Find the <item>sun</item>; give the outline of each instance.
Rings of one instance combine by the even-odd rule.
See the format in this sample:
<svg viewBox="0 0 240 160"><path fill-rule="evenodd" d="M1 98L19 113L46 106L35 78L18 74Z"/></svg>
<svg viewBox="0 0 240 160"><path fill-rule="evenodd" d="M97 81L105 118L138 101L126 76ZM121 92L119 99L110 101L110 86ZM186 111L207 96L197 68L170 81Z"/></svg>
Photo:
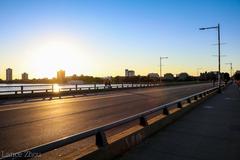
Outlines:
<svg viewBox="0 0 240 160"><path fill-rule="evenodd" d="M51 78L56 76L56 72L61 69L65 70L69 73L79 73L83 71L82 69L87 66L88 58L84 52L83 46L82 48L80 43L79 44L73 41L66 39L51 39L44 41L40 44L35 45L35 46L32 50L30 61L33 72L38 72L35 74L41 77L46 77Z"/></svg>

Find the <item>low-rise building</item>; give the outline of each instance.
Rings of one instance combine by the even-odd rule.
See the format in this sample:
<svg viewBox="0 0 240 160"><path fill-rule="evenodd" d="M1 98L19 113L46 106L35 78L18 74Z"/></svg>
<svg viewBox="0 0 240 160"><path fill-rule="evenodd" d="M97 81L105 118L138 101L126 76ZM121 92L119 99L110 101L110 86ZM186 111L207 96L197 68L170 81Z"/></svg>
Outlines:
<svg viewBox="0 0 240 160"><path fill-rule="evenodd" d="M159 74L157 73L149 73L148 76L150 78L159 78Z"/></svg>
<svg viewBox="0 0 240 160"><path fill-rule="evenodd" d="M22 80L26 81L27 79L28 81L28 75L25 71L23 74L22 72Z"/></svg>
<svg viewBox="0 0 240 160"><path fill-rule="evenodd" d="M132 70L125 69L125 77L131 77L135 76L135 72L136 71Z"/></svg>

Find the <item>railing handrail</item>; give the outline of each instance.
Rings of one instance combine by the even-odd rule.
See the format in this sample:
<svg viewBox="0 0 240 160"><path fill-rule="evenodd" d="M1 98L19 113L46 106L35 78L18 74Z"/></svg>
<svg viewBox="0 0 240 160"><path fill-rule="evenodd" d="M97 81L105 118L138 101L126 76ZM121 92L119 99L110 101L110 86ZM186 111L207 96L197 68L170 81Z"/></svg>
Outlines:
<svg viewBox="0 0 240 160"><path fill-rule="evenodd" d="M54 84L41 84L39 85L28 85L10 86L0 86L0 88L10 88L10 90L0 90L0 95L4 95L5 92L7 95L16 94L23 94L27 93L32 92L32 93L42 91L59 92L55 90ZM70 85L61 86L61 85L57 88L61 89L58 91L64 91L69 90L73 91L77 89L77 90L94 89L106 89L104 85L105 84L84 84L90 86L84 86L77 84L68 84ZM132 88L150 86L148 87L161 86L159 83L125 83L119 84L120 83L116 84L112 84L111 87L112 88ZM33 88L40 87L44 87L44 86L48 88L41 88L35 89ZM11 90L11 88L16 88L18 89ZM32 87L30 90L29 87Z"/></svg>
<svg viewBox="0 0 240 160"><path fill-rule="evenodd" d="M24 85L20 86L0 86L0 88L17 88L19 89L9 90L0 90L0 93L19 93L23 94L28 92L43 91L43 92L47 90L50 91L55 92L55 88L54 85ZM76 88L81 90L88 89L105 89L106 85L105 87L104 84L85 84L90 86L74 85L74 84L72 85L61 86L57 87L60 89L59 91L73 90L72 91L76 90ZM122 88L128 87L126 88L133 87L137 87L150 85L148 86L159 86L159 84L151 84L151 85L146 83L142 84L128 84L122 83L124 84L113 84L112 83L111 88ZM43 88L35 89L33 88L39 87L43 87L45 86L49 88ZM33 87L32 89L28 89L29 87Z"/></svg>
<svg viewBox="0 0 240 160"><path fill-rule="evenodd" d="M145 118L150 115L154 113L156 113L164 109L167 109L174 105L178 104L200 95L211 92L211 91L215 91L219 88L218 87L214 87L209 89L193 94L189 96L178 99L172 102L167 103L148 110L138 113L129 117L124 118L111 123L110 123L91 129L75 134L53 141L34 147L15 153L14 155L24 155L24 153L44 153L52 150L78 141L88 137L96 135L97 133L104 132L106 131L133 121L141 118ZM12 157L3 157L1 158L0 159L3 160L12 159Z"/></svg>
<svg viewBox="0 0 240 160"><path fill-rule="evenodd" d="M47 86L51 86L55 84L40 84L32 85L26 84L22 84L20 85L10 85L4 86L0 86L0 88L15 88L23 86L24 87L36 87Z"/></svg>

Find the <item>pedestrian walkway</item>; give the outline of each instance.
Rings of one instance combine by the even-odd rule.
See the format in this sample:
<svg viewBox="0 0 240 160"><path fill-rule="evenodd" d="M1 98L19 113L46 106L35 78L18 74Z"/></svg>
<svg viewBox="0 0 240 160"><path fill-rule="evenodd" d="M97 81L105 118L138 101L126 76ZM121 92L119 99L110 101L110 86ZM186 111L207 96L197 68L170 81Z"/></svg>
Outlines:
<svg viewBox="0 0 240 160"><path fill-rule="evenodd" d="M147 139L142 143L118 159L123 160L240 160L240 92L236 85L231 85L220 94L218 94L205 102L191 112L167 127L163 130L151 137Z"/></svg>

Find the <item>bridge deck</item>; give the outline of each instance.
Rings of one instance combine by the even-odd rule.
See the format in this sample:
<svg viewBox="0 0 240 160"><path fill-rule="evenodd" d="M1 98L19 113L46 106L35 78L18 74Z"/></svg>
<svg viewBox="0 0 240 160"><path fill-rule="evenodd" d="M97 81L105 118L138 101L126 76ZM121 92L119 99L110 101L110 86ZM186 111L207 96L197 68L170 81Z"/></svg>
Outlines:
<svg viewBox="0 0 240 160"><path fill-rule="evenodd" d="M151 137L138 146L118 159L125 160L135 160L133 159L142 160L160 160L211 160L215 159L222 160L240 160L240 151L239 153L240 145L240 93L236 86L232 85L221 93L208 100L190 113L155 135Z"/></svg>

